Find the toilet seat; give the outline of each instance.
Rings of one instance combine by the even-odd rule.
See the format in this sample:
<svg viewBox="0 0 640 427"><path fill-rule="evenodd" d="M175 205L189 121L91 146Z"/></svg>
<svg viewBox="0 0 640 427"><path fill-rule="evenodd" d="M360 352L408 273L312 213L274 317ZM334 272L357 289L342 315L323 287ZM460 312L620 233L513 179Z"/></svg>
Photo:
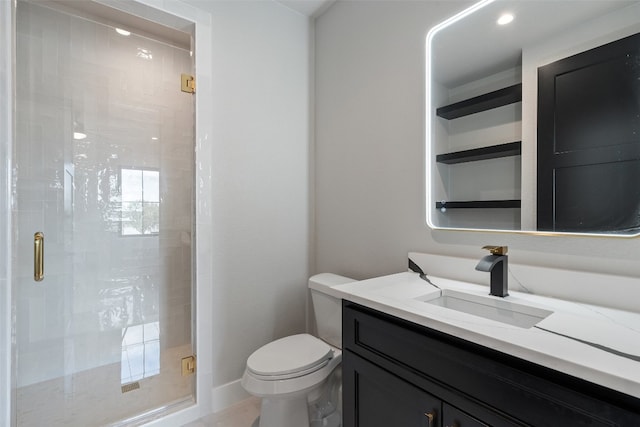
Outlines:
<svg viewBox="0 0 640 427"><path fill-rule="evenodd" d="M255 374L246 367L242 377L241 384L247 391L255 396L271 399L289 398L290 396L302 394L307 395L313 390L323 384L323 383L341 363L342 359L342 354L341 350L333 348L333 357L311 372L306 374L289 374L289 378L284 378L281 376L264 376Z"/></svg>
<svg viewBox="0 0 640 427"><path fill-rule="evenodd" d="M328 364L334 355L332 348L324 342L317 338L308 334L300 334L282 338L267 344L254 352L247 360L247 369L255 378L266 381L273 380L284 380L307 375L321 369Z"/></svg>

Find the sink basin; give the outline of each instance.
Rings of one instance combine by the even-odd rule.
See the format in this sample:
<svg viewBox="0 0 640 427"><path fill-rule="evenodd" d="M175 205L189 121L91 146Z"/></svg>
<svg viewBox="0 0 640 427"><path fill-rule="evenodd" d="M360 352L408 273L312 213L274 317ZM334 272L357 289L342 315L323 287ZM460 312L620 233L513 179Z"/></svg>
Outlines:
<svg viewBox="0 0 640 427"><path fill-rule="evenodd" d="M430 299L422 299L423 302L472 315L522 328L530 328L554 312L537 308L519 304L493 297L486 297L445 289L441 294Z"/></svg>

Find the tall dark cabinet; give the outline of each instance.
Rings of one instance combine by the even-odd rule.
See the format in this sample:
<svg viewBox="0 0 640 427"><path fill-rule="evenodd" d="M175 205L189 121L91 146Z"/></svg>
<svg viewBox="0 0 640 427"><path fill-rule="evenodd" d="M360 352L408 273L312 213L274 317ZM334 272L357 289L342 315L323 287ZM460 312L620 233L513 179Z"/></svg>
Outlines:
<svg viewBox="0 0 640 427"><path fill-rule="evenodd" d="M640 113L640 34L636 34L538 68L537 229L544 231L590 232L609 232L630 233L640 231Z"/></svg>

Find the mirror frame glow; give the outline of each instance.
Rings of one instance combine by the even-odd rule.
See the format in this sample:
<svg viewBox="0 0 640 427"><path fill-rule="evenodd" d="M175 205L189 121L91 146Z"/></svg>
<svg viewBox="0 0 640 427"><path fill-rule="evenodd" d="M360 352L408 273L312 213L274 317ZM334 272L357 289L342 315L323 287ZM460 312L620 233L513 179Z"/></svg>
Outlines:
<svg viewBox="0 0 640 427"><path fill-rule="evenodd" d="M432 185L432 158L434 154L432 150L433 125L433 111L437 106L433 105L431 97L432 91L432 55L433 49L432 44L436 34L457 22L494 2L496 0L482 0L431 28L426 36L425 57L425 151L425 209L427 226L434 230L501 233L520 234L540 236L561 236L596 237L634 238L640 236L640 232L635 234L615 234L584 232L555 232L531 230L515 230L505 229L448 227L435 225L433 207L436 201L433 196Z"/></svg>

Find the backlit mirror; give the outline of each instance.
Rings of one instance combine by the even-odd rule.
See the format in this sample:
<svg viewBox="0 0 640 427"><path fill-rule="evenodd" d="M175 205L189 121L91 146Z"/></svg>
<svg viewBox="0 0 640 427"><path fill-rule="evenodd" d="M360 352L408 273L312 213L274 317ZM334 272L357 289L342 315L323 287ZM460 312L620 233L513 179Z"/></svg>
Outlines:
<svg viewBox="0 0 640 427"><path fill-rule="evenodd" d="M640 232L640 2L611 0L580 1L564 0L542 1L491 0L480 2L433 28L427 36L426 73L426 156L427 223L434 229L473 229L523 232L637 236Z"/></svg>

